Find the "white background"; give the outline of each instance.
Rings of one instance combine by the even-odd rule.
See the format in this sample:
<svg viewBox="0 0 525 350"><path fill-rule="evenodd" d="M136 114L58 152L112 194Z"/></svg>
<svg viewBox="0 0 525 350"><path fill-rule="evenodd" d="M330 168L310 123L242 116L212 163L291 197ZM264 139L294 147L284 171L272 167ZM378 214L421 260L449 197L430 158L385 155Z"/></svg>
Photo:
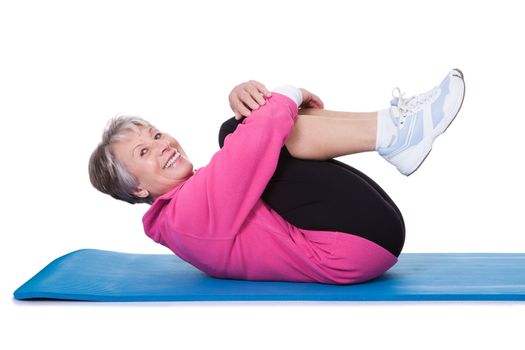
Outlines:
<svg viewBox="0 0 525 350"><path fill-rule="evenodd" d="M204 166L218 148L217 134L220 124L232 115L227 98L233 86L250 79L261 81L270 89L285 83L308 89L322 98L326 109L345 111L368 111L386 108L396 85L409 95L423 92L438 84L450 68L459 67L464 71L467 89L464 105L454 124L434 143L434 149L421 168L407 179L374 153L345 156L339 159L367 173L389 193L404 214L408 233L404 252L525 252L523 164L523 81L525 76L523 42L525 26L518 2L396 1L361 1L357 2L317 1L283 2L273 1L103 1L2 1L0 7L0 43L1 191L3 200L1 211L0 347L6 349L38 347L62 349L83 349L138 346L151 348L291 348L445 348L524 348L518 333L525 314L524 303L202 303L94 304L13 301L13 291L56 257L83 247L138 253L169 253L144 235L140 220L148 206L121 203L91 188L86 165L108 119L119 113L138 114L179 139L196 168Z"/></svg>

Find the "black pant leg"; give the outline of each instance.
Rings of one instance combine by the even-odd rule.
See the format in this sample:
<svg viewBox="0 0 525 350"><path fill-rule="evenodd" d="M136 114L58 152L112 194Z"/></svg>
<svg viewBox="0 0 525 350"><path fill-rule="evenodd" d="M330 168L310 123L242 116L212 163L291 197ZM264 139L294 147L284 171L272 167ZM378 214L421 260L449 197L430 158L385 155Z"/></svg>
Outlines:
<svg viewBox="0 0 525 350"><path fill-rule="evenodd" d="M376 183L364 174L344 163L331 159L326 161L306 160L294 158L284 146L281 151L277 167L264 192L261 197L268 205L286 220L297 227L314 230L340 231L360 236L374 242L398 256L404 244L405 232L402 216L396 205ZM219 136L219 143L222 148L226 134L232 133L240 122L232 118L222 124Z"/></svg>
<svg viewBox="0 0 525 350"><path fill-rule="evenodd" d="M224 141L227 135L235 131L238 125L242 123L242 121L247 117L244 117L240 120L236 120L235 117L231 117L233 118L228 119L224 122L222 124L219 131L218 138L220 148L222 148L224 144Z"/></svg>
<svg viewBox="0 0 525 350"><path fill-rule="evenodd" d="M403 217L400 210L394 202L382 188L378 184L365 174L357 169L352 167L347 164L337 160L333 159L329 159L328 162L330 162L356 174L364 180L378 192L383 198L387 202L388 202L398 215L398 217L403 228L403 233L405 230L405 225Z"/></svg>

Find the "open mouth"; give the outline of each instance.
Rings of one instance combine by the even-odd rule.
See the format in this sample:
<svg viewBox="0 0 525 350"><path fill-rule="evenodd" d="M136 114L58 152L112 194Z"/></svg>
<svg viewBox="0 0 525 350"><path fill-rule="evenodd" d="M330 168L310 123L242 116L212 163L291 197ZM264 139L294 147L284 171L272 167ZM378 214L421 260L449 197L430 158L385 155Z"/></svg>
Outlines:
<svg viewBox="0 0 525 350"><path fill-rule="evenodd" d="M181 156L181 155L176 149L174 153L174 154L169 158L167 162L164 166L163 169L166 169L172 166Z"/></svg>

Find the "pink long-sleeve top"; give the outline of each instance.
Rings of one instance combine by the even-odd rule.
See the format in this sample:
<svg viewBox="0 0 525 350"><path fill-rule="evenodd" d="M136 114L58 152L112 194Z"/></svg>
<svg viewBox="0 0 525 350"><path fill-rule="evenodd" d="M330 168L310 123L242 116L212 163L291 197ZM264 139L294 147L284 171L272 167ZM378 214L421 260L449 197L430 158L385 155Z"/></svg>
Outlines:
<svg viewBox="0 0 525 350"><path fill-rule="evenodd" d="M207 166L197 169L187 181L156 199L143 217L144 231L153 240L169 248L179 257L209 275L218 278L275 281L316 282L334 284L345 284L362 282L379 276L397 262L397 257L375 243L350 233L301 229L287 222L260 198L276 168L280 152L288 137L298 114L297 102L282 94L273 92L264 105L253 111L234 132L226 137L223 148L216 152Z"/></svg>

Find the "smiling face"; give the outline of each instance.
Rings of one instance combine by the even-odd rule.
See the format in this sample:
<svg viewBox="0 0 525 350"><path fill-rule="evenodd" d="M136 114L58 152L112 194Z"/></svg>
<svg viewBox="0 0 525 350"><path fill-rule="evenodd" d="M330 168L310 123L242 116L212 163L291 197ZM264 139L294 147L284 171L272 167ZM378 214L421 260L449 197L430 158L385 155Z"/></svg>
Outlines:
<svg viewBox="0 0 525 350"><path fill-rule="evenodd" d="M153 127L138 126L139 134L132 130L126 130L122 134L126 136L126 140L116 141L112 143L112 150L115 156L125 167L129 172L137 178L139 185L133 194L140 197L147 197L149 194L154 199L171 190L184 182L194 174L193 166L186 154L176 139L165 133L161 133Z"/></svg>

